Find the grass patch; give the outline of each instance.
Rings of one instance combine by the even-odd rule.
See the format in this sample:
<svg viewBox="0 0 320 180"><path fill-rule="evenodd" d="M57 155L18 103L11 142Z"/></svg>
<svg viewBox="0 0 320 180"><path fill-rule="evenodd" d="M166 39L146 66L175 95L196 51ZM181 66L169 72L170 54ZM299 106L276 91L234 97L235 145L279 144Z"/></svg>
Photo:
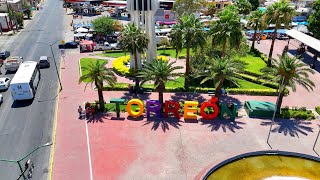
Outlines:
<svg viewBox="0 0 320 180"><path fill-rule="evenodd" d="M286 108L281 109L281 111L280 115L277 116L281 118L284 118L291 119L289 118L298 119L308 120L315 119L315 116L311 110L308 110L304 107L299 108L295 107L291 109L288 107L284 107Z"/></svg>
<svg viewBox="0 0 320 180"><path fill-rule="evenodd" d="M116 58L120 57L131 54L128 52L124 53L126 52L120 52L116 51L118 52L109 52L97 54L97 56L108 57ZM157 50L157 52L158 55L170 56L171 58L175 58L176 56L175 49L170 49L164 50L161 49ZM179 52L178 56L181 57L185 57L186 55L186 50L185 48L180 52ZM192 54L192 50L190 50L191 55Z"/></svg>
<svg viewBox="0 0 320 180"><path fill-rule="evenodd" d="M87 71L82 69L84 68L82 67L88 67L90 64L95 63L96 60L104 62L108 60L101 59L87 58L81 58L80 61L80 67L81 75L86 75L87 73ZM87 81L85 80L85 82L89 82Z"/></svg>
<svg viewBox="0 0 320 180"><path fill-rule="evenodd" d="M266 63L259 57L256 57L250 54L249 54L245 57L241 57L240 60L246 63L245 68L246 71L261 75L262 74L261 69L266 67Z"/></svg>
<svg viewBox="0 0 320 180"><path fill-rule="evenodd" d="M249 81L242 79L238 79L238 83L240 87L239 89L273 89L259 84L253 83Z"/></svg>

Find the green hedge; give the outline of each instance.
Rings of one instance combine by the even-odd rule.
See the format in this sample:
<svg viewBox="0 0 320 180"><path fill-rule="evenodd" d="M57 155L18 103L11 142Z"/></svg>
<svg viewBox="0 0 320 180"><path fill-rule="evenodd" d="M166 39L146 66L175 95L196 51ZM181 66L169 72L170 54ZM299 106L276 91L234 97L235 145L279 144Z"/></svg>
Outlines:
<svg viewBox="0 0 320 180"><path fill-rule="evenodd" d="M249 95L268 96L276 96L278 95L277 90L273 89L244 89L234 88L226 89L226 90L228 93L229 94L245 94ZM109 86L105 86L103 90L108 91L128 91L128 84L126 83L118 83L113 86L114 87ZM186 92L191 92L206 93L209 91L215 90L215 88L208 88L194 87L190 87L188 91ZM175 88L177 87L166 87L165 93L166 92L185 92L187 91L183 88L181 87ZM155 91L153 87L148 85L146 87L150 88L153 91Z"/></svg>
<svg viewBox="0 0 320 180"><path fill-rule="evenodd" d="M252 76L247 74L237 74L240 76L238 77L248 81L258 84L263 85L267 87L273 88L274 89L278 89L278 84L273 83L264 81L265 80L259 79L258 81L258 78Z"/></svg>
<svg viewBox="0 0 320 180"><path fill-rule="evenodd" d="M287 106L281 110L280 116L279 114L278 117L283 118L291 119L289 118L299 119L308 120L315 119L315 115L313 114L311 110L308 110L304 107L300 107L302 108L295 107L291 109Z"/></svg>
<svg viewBox="0 0 320 180"><path fill-rule="evenodd" d="M318 107L315 107L315 111L320 115L320 106L316 106Z"/></svg>

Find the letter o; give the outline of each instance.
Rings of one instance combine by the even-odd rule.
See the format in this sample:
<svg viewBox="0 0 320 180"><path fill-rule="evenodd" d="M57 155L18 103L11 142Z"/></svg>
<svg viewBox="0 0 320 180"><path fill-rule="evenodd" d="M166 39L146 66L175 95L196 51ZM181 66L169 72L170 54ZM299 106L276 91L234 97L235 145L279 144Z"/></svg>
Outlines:
<svg viewBox="0 0 320 180"><path fill-rule="evenodd" d="M127 111L129 115L135 118L140 117L142 114L144 110L144 105L142 101L138 99L131 99L128 103L126 107L126 111ZM131 105L132 105L134 104L138 105L140 109L139 112L132 111L131 109Z"/></svg>
<svg viewBox="0 0 320 180"><path fill-rule="evenodd" d="M219 110L218 106L215 103L205 102L201 105L200 110L200 115L204 118L202 119L209 120L214 119L218 116ZM213 114L209 114L205 113L204 109L208 107L212 107L214 110Z"/></svg>

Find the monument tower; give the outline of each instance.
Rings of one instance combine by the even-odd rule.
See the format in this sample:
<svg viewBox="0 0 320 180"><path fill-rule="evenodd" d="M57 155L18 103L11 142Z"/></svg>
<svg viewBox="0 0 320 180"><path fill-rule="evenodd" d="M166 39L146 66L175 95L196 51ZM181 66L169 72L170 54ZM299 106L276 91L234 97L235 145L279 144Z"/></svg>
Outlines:
<svg viewBox="0 0 320 180"><path fill-rule="evenodd" d="M131 16L131 22L135 24L136 26L141 28L144 29L144 30L147 35L149 39L148 50L147 48L146 56L147 60L155 59L157 56L156 50L157 46L156 46L155 25L155 20L154 16L159 7L159 1L157 0L127 0L127 9ZM133 56L131 53L130 62L130 66L132 69L134 65L134 61ZM141 57L142 56L138 55L138 65L140 69L141 67Z"/></svg>

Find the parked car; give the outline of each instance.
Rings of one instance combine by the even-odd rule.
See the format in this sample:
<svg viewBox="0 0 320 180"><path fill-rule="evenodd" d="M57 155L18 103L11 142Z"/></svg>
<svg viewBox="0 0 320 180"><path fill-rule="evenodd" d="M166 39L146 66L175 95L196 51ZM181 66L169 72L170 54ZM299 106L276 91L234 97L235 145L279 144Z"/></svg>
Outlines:
<svg viewBox="0 0 320 180"><path fill-rule="evenodd" d="M4 103L3 102L3 97L1 93L0 95L0 104Z"/></svg>
<svg viewBox="0 0 320 180"><path fill-rule="evenodd" d="M65 49L74 48L78 48L78 43L74 42L66 42L65 44L61 44L59 45L59 49Z"/></svg>
<svg viewBox="0 0 320 180"><path fill-rule="evenodd" d="M11 79L7 77L2 77L4 78L0 78L0 90L5 90L9 88Z"/></svg>
<svg viewBox="0 0 320 180"><path fill-rule="evenodd" d="M5 70L8 71L12 71L10 72L18 70L19 67L23 60L23 57L18 56L14 56L12 57L8 57L10 58L6 61L5 66Z"/></svg>
<svg viewBox="0 0 320 180"><path fill-rule="evenodd" d="M6 60L5 59L10 56L10 52L8 51L1 51L0 54L0 59Z"/></svg>
<svg viewBox="0 0 320 180"><path fill-rule="evenodd" d="M95 44L94 49L95 50L101 50L99 51L104 50L113 50L117 49L116 44L110 44L107 42L103 42L105 43L99 43Z"/></svg>
<svg viewBox="0 0 320 180"><path fill-rule="evenodd" d="M39 63L38 64L40 68L49 68L50 66L49 57L45 56L41 56L39 60Z"/></svg>

